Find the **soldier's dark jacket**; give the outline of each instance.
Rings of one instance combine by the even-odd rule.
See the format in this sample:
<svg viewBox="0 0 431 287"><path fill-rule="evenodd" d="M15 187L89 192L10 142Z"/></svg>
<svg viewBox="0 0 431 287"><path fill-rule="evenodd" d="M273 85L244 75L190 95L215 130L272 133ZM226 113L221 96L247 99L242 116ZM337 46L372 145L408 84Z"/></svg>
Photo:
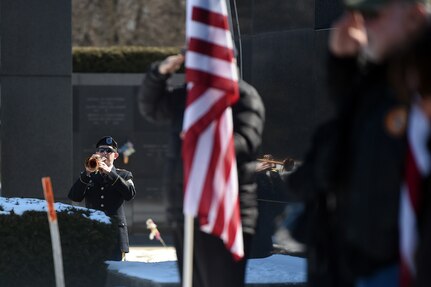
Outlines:
<svg viewBox="0 0 431 287"><path fill-rule="evenodd" d="M72 201L80 202L85 199L86 207L103 211L107 215L117 220L119 229L120 242L119 242L121 251L125 252L129 252L129 245L127 225L124 209L124 202L133 199L136 193L134 185L132 181L133 177L132 173L126 170L113 167L109 174L97 173L92 173L88 177L84 171L74 184L70 190L68 196Z"/></svg>

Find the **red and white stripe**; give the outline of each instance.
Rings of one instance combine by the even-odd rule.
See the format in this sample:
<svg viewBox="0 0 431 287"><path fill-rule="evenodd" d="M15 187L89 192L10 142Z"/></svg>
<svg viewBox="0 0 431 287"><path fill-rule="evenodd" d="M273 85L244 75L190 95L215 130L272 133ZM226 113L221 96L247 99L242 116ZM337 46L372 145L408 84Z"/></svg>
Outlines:
<svg viewBox="0 0 431 287"><path fill-rule="evenodd" d="M234 56L232 37L229 29L227 9L225 0L189 0L187 8L187 27L186 80L188 84L188 93L183 125L184 138L182 151L184 166L184 213L199 218L201 230L221 238L236 260L244 257L242 232L238 196L238 180L234 146L232 111L230 107L239 99L238 84L238 73Z"/></svg>
<svg viewBox="0 0 431 287"><path fill-rule="evenodd" d="M427 143L430 133L430 125L428 120L418 105L414 105L411 111L407 133L408 141L408 152L406 162L405 181L401 188L400 207L400 242L401 270L400 287L406 287L411 286L416 273L414 258L418 243L418 238L417 217L420 207L420 203L423 190L422 179L429 174L431 169L430 163L430 155L427 149Z"/></svg>

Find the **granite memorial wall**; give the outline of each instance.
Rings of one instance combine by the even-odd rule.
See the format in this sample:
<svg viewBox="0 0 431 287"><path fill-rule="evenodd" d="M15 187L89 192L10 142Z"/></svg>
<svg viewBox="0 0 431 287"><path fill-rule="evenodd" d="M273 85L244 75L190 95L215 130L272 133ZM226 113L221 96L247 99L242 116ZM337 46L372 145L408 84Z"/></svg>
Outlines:
<svg viewBox="0 0 431 287"><path fill-rule="evenodd" d="M330 24L341 12L341 6L336 0L304 1L276 0L269 1L253 0L237 2L238 21L233 20L236 41L241 63L243 78L255 86L261 95L266 106L267 116L262 153L270 153L279 158L289 155L299 159L303 158L315 127L331 115L332 108L327 97L324 76L327 39ZM165 220L164 211L165 207L161 186L167 142L167 126L150 124L140 116L136 103L139 85L144 75L97 74L75 74L73 78L73 144L74 152L73 171L75 179L82 169L83 162L94 150L94 145L97 139L105 135L112 135L118 142L120 146L128 141L132 143L136 152L131 155L127 164L121 155L115 166L133 171L137 194L136 198L127 204L127 215L131 233L144 232L146 219L151 217L163 227ZM182 76L174 78L174 84L182 82ZM235 8L231 0L231 9L234 14ZM238 32L237 22L242 33Z"/></svg>
<svg viewBox="0 0 431 287"><path fill-rule="evenodd" d="M57 200L65 200L68 190L81 171L84 159L93 153L96 140L105 135L112 135L120 145L131 141L136 152L131 155L126 165L123 155L116 162L117 166L133 172L138 193L134 201L127 204L127 214L132 233L145 230L145 220L150 217L162 224L165 219L163 195L160 190L167 142L167 127L148 123L139 114L136 103L137 91L143 75L87 74L73 75L73 98L71 86L71 1L48 1L0 0L0 35L1 39L0 78L1 112L1 168L2 196L42 197L40 180L41 176L51 176ZM262 153L270 153L279 158L290 155L298 159L303 158L315 127L331 115L332 109L327 96L324 78L327 40L330 24L341 12L341 6L337 0L262 0L231 1L231 7L234 16L233 25L243 78L255 86L266 104L267 118ZM181 75L173 82L182 82Z"/></svg>

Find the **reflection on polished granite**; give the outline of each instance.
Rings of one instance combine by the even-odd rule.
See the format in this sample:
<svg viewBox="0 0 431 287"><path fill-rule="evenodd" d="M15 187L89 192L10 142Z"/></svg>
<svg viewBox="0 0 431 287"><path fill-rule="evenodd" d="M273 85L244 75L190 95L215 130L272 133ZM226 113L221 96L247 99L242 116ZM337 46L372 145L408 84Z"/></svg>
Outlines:
<svg viewBox="0 0 431 287"><path fill-rule="evenodd" d="M251 81L262 97L266 107L266 122L262 149L265 153L269 153L282 157L289 155L300 158L304 155L305 150L304 143L309 140L314 121L314 59L314 30L296 30L256 36L253 40L253 64Z"/></svg>
<svg viewBox="0 0 431 287"><path fill-rule="evenodd" d="M343 7L342 6L341 1L333 0L320 0L315 2L315 30L322 29L326 29L330 27L333 21L341 15Z"/></svg>
<svg viewBox="0 0 431 287"><path fill-rule="evenodd" d="M338 0L308 0L302 1L280 0L265 1L261 0L236 1L242 36L238 37L238 32L234 28L237 50L241 50L240 57L243 78L255 87L262 96L267 111L262 152L269 153L283 157L289 155L301 160L305 154L315 127L331 115L333 108L327 96L325 77L325 64L328 29L332 22L341 12L341 6ZM239 48L239 39L242 40Z"/></svg>
<svg viewBox="0 0 431 287"><path fill-rule="evenodd" d="M284 0L253 0L253 34L268 32L283 31L296 29L313 28L314 26L314 0L304 0L300 1Z"/></svg>
<svg viewBox="0 0 431 287"><path fill-rule="evenodd" d="M338 0L305 0L301 1L283 0L253 0L249 1L230 1L233 18L234 30L237 37L237 26L236 15L238 15L238 20L242 35L254 35L264 33L271 33L281 31L304 29L324 29L329 28L333 20L337 18L342 13L342 3ZM234 3L236 4L237 14L235 12L235 7Z"/></svg>

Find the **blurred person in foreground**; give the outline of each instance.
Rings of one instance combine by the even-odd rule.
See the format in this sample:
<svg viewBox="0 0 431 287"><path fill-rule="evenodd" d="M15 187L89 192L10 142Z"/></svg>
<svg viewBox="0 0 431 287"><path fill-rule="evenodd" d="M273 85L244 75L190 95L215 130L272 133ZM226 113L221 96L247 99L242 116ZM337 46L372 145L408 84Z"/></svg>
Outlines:
<svg viewBox="0 0 431 287"><path fill-rule="evenodd" d="M408 146L404 176L404 181L401 189L400 212L400 238L401 278L400 287L420 287L431 286L431 274L429 270L431 259L431 250L430 246L431 238L431 119L431 26L429 25L427 31L415 44L407 56L405 75L406 86L411 96L411 106L407 130Z"/></svg>
<svg viewBox="0 0 431 287"><path fill-rule="evenodd" d="M221 239L201 231L197 224L195 224L193 260L193 286L206 287L212 286L216 287L225 286L239 287L244 285L246 261L255 229L257 214L257 188L254 177L257 152L260 146L264 123L265 111L261 98L255 89L245 82L240 80L239 85L240 99L232 106L234 141L238 172L240 209L244 240L244 258L239 261L235 261ZM138 103L141 114L148 120L158 123L169 122L170 129L166 168L164 178L164 191L167 197L168 206L167 215L172 228L174 242L177 254L180 274L182 275L184 226L183 203L183 169L181 157L182 142L181 135L187 90L185 84L171 89L166 82L180 67L184 61L184 55L173 55L160 62L154 63L143 81L138 99Z"/></svg>
<svg viewBox="0 0 431 287"><path fill-rule="evenodd" d="M68 195L69 199L76 202L80 202L85 199L85 207L103 211L106 215L115 219L119 232L118 245L110 259L120 261L125 259L125 253L129 253L129 243L127 225L124 207L124 201L128 201L134 198L136 192L133 180L133 176L131 172L123 169L116 168L113 164L119 155L117 151L117 143L110 135L102 138L97 142L95 153L86 161L85 168L71 188ZM94 162L94 166L88 162Z"/></svg>
<svg viewBox="0 0 431 287"><path fill-rule="evenodd" d="M328 78L330 94L336 106L336 113L333 119L319 127L314 136L312 146L303 165L290 177L289 186L298 194L307 200L311 220L307 245L309 286L399 286L399 260L398 225L400 186L402 182L406 149L406 131L409 100L401 95L406 91L399 88L399 80L404 78L400 63L411 44L426 31L429 16L425 0L345 0L346 11L334 25L329 36Z"/></svg>

